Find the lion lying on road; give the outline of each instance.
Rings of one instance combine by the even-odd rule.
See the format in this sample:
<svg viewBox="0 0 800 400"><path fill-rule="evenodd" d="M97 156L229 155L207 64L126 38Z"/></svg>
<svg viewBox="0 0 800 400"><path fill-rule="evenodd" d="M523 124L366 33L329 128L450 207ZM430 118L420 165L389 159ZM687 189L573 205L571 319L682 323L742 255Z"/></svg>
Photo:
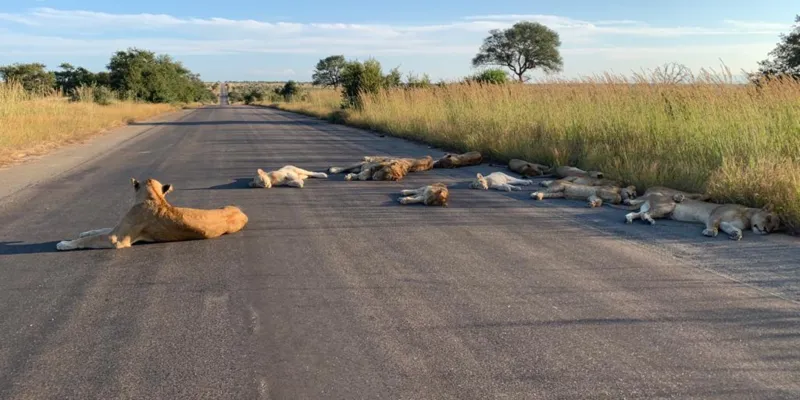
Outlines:
<svg viewBox="0 0 800 400"><path fill-rule="evenodd" d="M623 188L616 186L593 186L581 185L563 181L555 181L551 186L542 190L531 193L531 197L538 200L542 200L548 198L561 198L583 200L587 200L590 207L601 207L604 201L613 204L618 204L622 202L622 193L627 193L628 198L634 198L636 191L635 186L630 186Z"/></svg>
<svg viewBox="0 0 800 400"><path fill-rule="evenodd" d="M428 156L419 159L407 158L397 158L382 156L366 156L363 161L357 163L346 167L330 167L328 171L331 173L349 173L345 176L345 180L369 180L396 181L402 180L408 173L413 172L425 171L432 169L433 163L432 157Z"/></svg>
<svg viewBox="0 0 800 400"><path fill-rule="evenodd" d="M406 205L409 204L421 203L427 206L442 206L447 207L447 204L449 193L447 186L442 183L435 183L430 185L424 186L417 189L407 190L400 191L402 196L405 196L398 199L399 203Z"/></svg>
<svg viewBox="0 0 800 400"><path fill-rule="evenodd" d="M237 206L227 206L217 209L203 209L174 207L165 199L165 195L173 190L173 185L163 185L155 179L148 179L143 186L135 179L131 179L135 192L135 203L114 228L104 228L81 233L78 239L58 242L57 250L128 248L136 242L165 242L216 238L222 235L238 232L247 224L248 218Z"/></svg>
<svg viewBox="0 0 800 400"><path fill-rule="evenodd" d="M565 182L571 183L579 185L594 186L616 186L621 187L622 183L618 181L609 179L601 178L597 178L585 176L569 176L556 180L548 180L540 182L539 185L543 187L549 187L556 183Z"/></svg>
<svg viewBox="0 0 800 400"><path fill-rule="evenodd" d="M669 217L674 220L686 222L702 223L707 226L702 232L704 236L716 237L720 229L733 240L741 240L743 229L750 229L753 233L763 235L778 231L781 227L780 218L773 211L771 206L760 208L751 208L736 204L718 204L693 200L686 200L675 205L674 210Z"/></svg>
<svg viewBox="0 0 800 400"><path fill-rule="evenodd" d="M578 177L585 177L596 178L600 179L604 178L604 174L599 171L585 171L576 167L564 166L559 166L554 169L553 173L557 178Z"/></svg>
<svg viewBox="0 0 800 400"><path fill-rule="evenodd" d="M491 188L496 190L507 191L521 190L521 188L514 185L532 185L532 180L517 179L502 172L494 172L484 177L481 173L476 173L476 177L470 184L470 188L477 189L487 190Z"/></svg>
<svg viewBox="0 0 800 400"><path fill-rule="evenodd" d="M458 154L448 153L433 164L433 168L457 168L482 164L482 156L480 152L473 151L468 153Z"/></svg>
<svg viewBox="0 0 800 400"><path fill-rule="evenodd" d="M275 171L266 172L259 168L256 176L250 183L250 187L266 188L270 188L274 186L285 186L303 188L305 179L311 177L324 179L328 177L326 173L308 171L291 165L287 165Z"/></svg>
<svg viewBox="0 0 800 400"><path fill-rule="evenodd" d="M534 176L540 176L545 175L550 173L551 169L550 167L544 165L533 163L528 162L520 159L513 159L509 161L508 168L512 171L519 174L524 178Z"/></svg>
<svg viewBox="0 0 800 400"><path fill-rule="evenodd" d="M684 192L679 190L666 187L658 186L654 186L647 189L643 196L645 196L651 193L659 193L663 195L668 197L672 197L680 195L684 199L703 201L707 201L710 199L710 195L699 193ZM623 196L623 204L630 204L628 199Z"/></svg>

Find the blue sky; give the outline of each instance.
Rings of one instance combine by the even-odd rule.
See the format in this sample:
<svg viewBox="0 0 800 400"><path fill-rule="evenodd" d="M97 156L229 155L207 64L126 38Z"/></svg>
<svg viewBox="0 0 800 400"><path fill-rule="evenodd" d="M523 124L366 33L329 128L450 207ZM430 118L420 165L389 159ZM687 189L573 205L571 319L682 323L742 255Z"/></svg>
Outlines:
<svg viewBox="0 0 800 400"><path fill-rule="evenodd" d="M627 74L655 68L668 62L681 62L696 71L702 68L719 69L723 62L735 73L753 69L777 43L779 33L789 33L797 10L789 0L768 0L755 6L752 1L678 0L662 2L622 0L602 2L594 0L533 1L508 0L500 2L455 0L386 2L351 0L328 1L312 0L276 1L168 1L144 0L125 2L89 0L19 0L0 3L0 64L39 61L53 69L63 61L101 71L115 50L137 47L170 54L207 80L309 80L316 60L331 54L342 54L351 59L377 58L387 70L398 65L403 72L428 73L433 79L455 79L474 72L469 63L489 30L506 28L521 20L539 21L560 33L565 66L561 76L569 78L608 72Z"/></svg>

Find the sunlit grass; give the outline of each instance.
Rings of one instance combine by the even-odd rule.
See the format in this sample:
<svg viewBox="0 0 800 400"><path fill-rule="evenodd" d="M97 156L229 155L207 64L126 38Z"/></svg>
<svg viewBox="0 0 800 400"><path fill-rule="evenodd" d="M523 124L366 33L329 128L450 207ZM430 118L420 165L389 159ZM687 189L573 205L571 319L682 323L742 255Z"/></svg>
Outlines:
<svg viewBox="0 0 800 400"><path fill-rule="evenodd" d="M151 104L127 102L114 102L109 105L98 105L91 101L92 93L84 93L81 97L90 100L71 102L66 98L57 94L44 97L31 97L19 86L0 83L0 165L11 163L25 156L40 154L57 147L84 139L107 129L176 109L173 105L161 104Z"/></svg>

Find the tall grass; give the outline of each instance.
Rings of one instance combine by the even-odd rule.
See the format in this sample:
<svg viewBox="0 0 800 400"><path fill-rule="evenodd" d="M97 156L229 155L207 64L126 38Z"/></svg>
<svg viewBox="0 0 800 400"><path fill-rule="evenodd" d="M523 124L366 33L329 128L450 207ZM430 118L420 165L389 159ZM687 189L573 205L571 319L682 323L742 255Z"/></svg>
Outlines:
<svg viewBox="0 0 800 400"><path fill-rule="evenodd" d="M95 103L98 93L89 88L81 88L81 92L76 94L79 101L69 101L66 97L56 94L40 97L28 95L19 85L0 83L0 165L8 164L28 155L41 154L59 146L84 139L105 129L125 124L129 121L141 119L175 109L174 106L163 104L150 104L127 102L112 102L107 105L99 105Z"/></svg>
<svg viewBox="0 0 800 400"><path fill-rule="evenodd" d="M705 74L698 77L681 77L682 83L661 83L640 75L631 79L608 75L575 81L545 81L530 85L492 85L458 84L422 89L394 89L365 97L362 109L349 111L344 119L347 123L462 151L477 150L494 159L520 158L551 165L573 165L587 169L600 169L608 175L635 185L642 190L652 185L664 185L688 191L708 191L716 201L730 201L759 207L772 202L793 229L800 227L800 83L792 81L772 82L759 89L752 85L738 85L729 77ZM319 92L314 102L280 104L281 108L329 117L337 105L338 93L329 91L326 98Z"/></svg>

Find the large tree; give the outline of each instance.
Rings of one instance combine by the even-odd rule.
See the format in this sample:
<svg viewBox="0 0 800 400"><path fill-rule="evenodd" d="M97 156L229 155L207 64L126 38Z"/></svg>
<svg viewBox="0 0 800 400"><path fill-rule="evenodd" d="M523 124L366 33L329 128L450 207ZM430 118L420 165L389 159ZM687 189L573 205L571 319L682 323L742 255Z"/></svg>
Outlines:
<svg viewBox="0 0 800 400"><path fill-rule="evenodd" d="M792 31L788 35L784 34L780 34L780 41L775 48L769 54L770 58L760 62L759 75L767 76L782 75L789 75L800 79L800 15L795 16L795 25Z"/></svg>
<svg viewBox="0 0 800 400"><path fill-rule="evenodd" d="M561 71L563 64L558 48L561 44L558 33L541 24L534 22L522 21L505 30L491 30L489 36L485 38L479 52L472 60L473 66L495 65L509 68L520 82L525 82L525 72L538 68L548 73Z"/></svg>
<svg viewBox="0 0 800 400"><path fill-rule="evenodd" d="M313 73L312 77L314 85L331 86L337 89L341 82L341 77L342 71L346 65L346 61L343 55L333 55L320 60L319 60Z"/></svg>

